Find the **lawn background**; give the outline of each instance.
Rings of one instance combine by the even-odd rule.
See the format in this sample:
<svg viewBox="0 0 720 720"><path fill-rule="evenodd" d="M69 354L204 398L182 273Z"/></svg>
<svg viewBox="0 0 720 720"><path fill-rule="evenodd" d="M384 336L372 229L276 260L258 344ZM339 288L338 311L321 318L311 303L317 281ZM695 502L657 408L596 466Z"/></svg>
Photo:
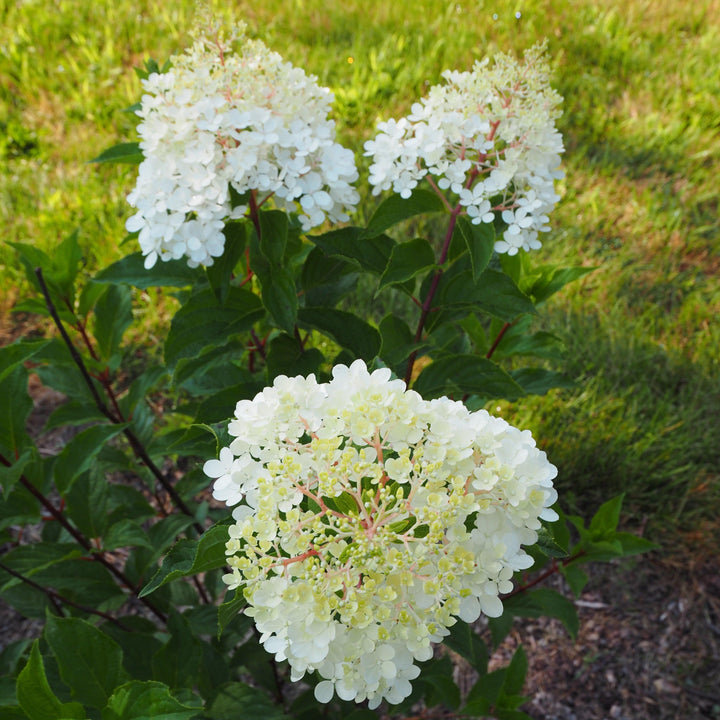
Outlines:
<svg viewBox="0 0 720 720"><path fill-rule="evenodd" d="M595 267L596 271L566 290L545 309L543 324L566 342L567 358L560 368L577 381L577 388L497 406L511 423L529 427L560 470L559 486L566 508L588 512L613 493L626 492L626 522L665 544L716 551L720 542L720 223L718 216L720 149L720 3L709 0L688 3L677 0L549 0L523 3L487 2L266 0L262 3L210 3L219 17L244 19L250 32L335 91L340 140L359 151L378 120L405 113L446 68L469 69L474 61L499 50L518 52L547 37L554 85L566 99L561 125L567 148L561 202L550 219L553 229L532 260ZM9 311L28 289L10 242L31 242L48 252L75 228L85 253L87 275L136 248L122 245L124 220L131 212L123 199L134 183L135 167L86 164L108 146L134 139L135 116L122 111L140 98L141 88L133 69L150 56L161 62L188 44L196 3L186 0L166 0L162 3L122 0L1 0L0 5L0 211L4 237L0 250L0 342L9 342L23 331L42 332L25 314ZM136 299L137 343L152 343L162 332L169 301L142 292ZM370 213L376 202L365 189L361 212Z"/></svg>

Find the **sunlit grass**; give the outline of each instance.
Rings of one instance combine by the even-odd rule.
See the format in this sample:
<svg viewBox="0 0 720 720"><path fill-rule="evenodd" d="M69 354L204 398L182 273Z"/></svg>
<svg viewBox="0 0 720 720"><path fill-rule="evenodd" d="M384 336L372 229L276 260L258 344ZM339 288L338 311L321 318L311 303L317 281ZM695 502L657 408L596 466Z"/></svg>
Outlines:
<svg viewBox="0 0 720 720"><path fill-rule="evenodd" d="M519 402L505 409L513 419L530 425L561 470L561 483L575 492L579 504L624 489L634 516L665 518L682 527L717 517L720 454L717 386L720 370L720 229L717 182L720 159L720 66L715 59L720 42L720 4L715 0L663 3L646 0L547 0L532 3L464 2L327 2L323 0L269 0L264 3L238 2L236 12L253 34L334 89L340 139L360 153L377 120L402 114L447 68L468 69L475 60L499 50L519 52L547 36L556 85L566 99L561 124L567 147L563 198L552 219L553 229L537 261L590 265L598 269L552 303L545 323L566 339L569 353L564 370L579 382L579 389ZM86 164L106 146L134 139L134 116L122 111L137 100L142 89L133 69L150 56L162 61L188 43L197 4L192 0L145 1L3 0L0 4L0 208L5 241L30 242L48 251L77 227L88 273L126 254L133 245L121 246L128 209L124 199L134 181L134 168ZM0 312L3 328L12 332L11 304L28 288L11 247L0 245ZM132 340L160 342L169 304L145 295L137 300L138 325ZM218 17L230 18L229 3L210 2ZM360 213L369 215L376 201L365 191ZM368 303L367 314L393 309Z"/></svg>

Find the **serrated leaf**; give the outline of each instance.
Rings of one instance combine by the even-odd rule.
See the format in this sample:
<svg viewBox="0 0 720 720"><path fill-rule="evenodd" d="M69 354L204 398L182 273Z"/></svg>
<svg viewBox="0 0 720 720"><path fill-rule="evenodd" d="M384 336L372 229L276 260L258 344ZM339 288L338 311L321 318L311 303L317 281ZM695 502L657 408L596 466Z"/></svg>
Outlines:
<svg viewBox="0 0 720 720"><path fill-rule="evenodd" d="M356 265L342 258L333 256L327 256L320 247L314 247L308 255L302 268L301 283L304 294L305 305L316 306L332 307L351 290L355 287L358 275Z"/></svg>
<svg viewBox="0 0 720 720"><path fill-rule="evenodd" d="M0 382L13 370L18 366L23 364L48 345L49 340L40 340L38 341L19 341L0 348Z"/></svg>
<svg viewBox="0 0 720 720"><path fill-rule="evenodd" d="M194 416L196 423L215 423L224 421L233 416L238 400L252 398L263 389L263 383L257 380L227 387L223 390L208 397L198 406Z"/></svg>
<svg viewBox="0 0 720 720"><path fill-rule="evenodd" d="M350 493L343 491L340 495L332 497L324 497L322 498L325 504L329 509L340 513L344 515L356 515L360 512L356 500Z"/></svg>
<svg viewBox="0 0 720 720"><path fill-rule="evenodd" d="M242 586L232 591L232 596L224 601L217 609L217 636L219 640L228 623L232 622L247 604L247 600L245 599L242 590Z"/></svg>
<svg viewBox="0 0 720 720"><path fill-rule="evenodd" d="M483 223L475 225L465 217L457 217L457 228L462 236L469 251L472 265L472 280L477 283L481 275L488 265L493 253L495 238L495 231L492 223Z"/></svg>
<svg viewBox="0 0 720 720"><path fill-rule="evenodd" d="M198 715L199 709L183 704L172 695L167 685L154 681L144 681L134 680L117 688L109 700L107 706L102 713L102 720L188 720Z"/></svg>
<svg viewBox="0 0 720 720"><path fill-rule="evenodd" d="M109 285L95 303L94 314L94 335L101 359L108 361L118 350L126 330L132 322L132 302L129 287L122 285Z"/></svg>
<svg viewBox="0 0 720 720"><path fill-rule="evenodd" d="M441 640L445 645L468 661L473 668L482 674L486 672L489 657L487 646L480 636L475 632L469 624L459 620L450 630L450 634Z"/></svg>
<svg viewBox="0 0 720 720"><path fill-rule="evenodd" d="M541 368L523 368L511 371L510 375L528 395L543 395L552 389L571 389L576 387L576 383L562 373Z"/></svg>
<svg viewBox="0 0 720 720"><path fill-rule="evenodd" d="M528 295L534 298L535 302L539 303L543 302L566 285L594 271L595 268L580 267L570 268L559 268L555 266L548 265L537 268L533 268L533 273L539 275L539 277L533 278L533 282L526 287L522 285Z"/></svg>
<svg viewBox="0 0 720 720"><path fill-rule="evenodd" d="M18 546L6 552L2 557L3 564L25 577L30 577L48 567L69 558L76 557L83 553L76 543L35 542L31 544ZM0 591L22 582L18 578L8 575L4 578L5 573L0 569L0 577L4 580L0 584Z"/></svg>
<svg viewBox="0 0 720 720"><path fill-rule="evenodd" d="M6 457L11 458L20 457L26 448L31 442L26 431L26 420L34 405L27 392L27 372L22 365L17 365L8 372L0 383L0 396L2 400L0 404L0 452Z"/></svg>
<svg viewBox="0 0 720 720"><path fill-rule="evenodd" d="M116 425L97 425L87 429L78 434L66 445L58 456L53 469L54 482L57 489L63 495L69 491L74 481L83 473L88 470L107 443L119 434L126 428L128 424L120 424Z"/></svg>
<svg viewBox="0 0 720 720"><path fill-rule="evenodd" d="M323 353L318 349L313 347L304 349L296 337L283 333L273 338L267 347L266 364L269 382L279 375L308 375L312 373L316 373L325 359Z"/></svg>
<svg viewBox="0 0 720 720"><path fill-rule="evenodd" d="M565 566L560 569L574 595L577 597L579 596L589 580L589 576L585 572L579 565L573 563Z"/></svg>
<svg viewBox="0 0 720 720"><path fill-rule="evenodd" d="M445 395L452 395L458 399L466 394L477 394L484 397L495 398L517 399L525 394L523 390L508 373L490 360L471 354L461 354L438 359L425 366L412 387L426 399L430 399Z"/></svg>
<svg viewBox="0 0 720 720"><path fill-rule="evenodd" d="M236 266L244 251L247 243L246 230L246 224L242 221L228 221L222 231L225 238L225 247L221 257L215 258L211 266L206 267L206 271L210 285L221 306L227 298L230 287L230 283Z"/></svg>
<svg viewBox="0 0 720 720"><path fill-rule="evenodd" d="M228 539L227 524L218 524L205 531L199 540L189 539L181 539L174 545L164 559L161 566L153 577L140 592L138 596L143 597L153 592L167 583L179 578L222 567L226 563L225 546Z"/></svg>
<svg viewBox="0 0 720 720"><path fill-rule="evenodd" d="M96 157L89 161L92 163L114 163L139 164L143 161L144 157L138 142L124 142L111 147L103 151Z"/></svg>
<svg viewBox="0 0 720 720"><path fill-rule="evenodd" d="M521 291L508 275L491 269L485 269L475 283L470 270L444 274L439 284L437 306L457 306L486 312L505 322L512 322L518 317L526 313L537 314L531 299Z"/></svg>
<svg viewBox="0 0 720 720"><path fill-rule="evenodd" d="M330 308L303 308L299 310L298 319L302 325L313 328L331 337L342 347L347 349L357 357L369 362L376 357L381 345L381 338L378 330L362 320L353 313Z"/></svg>
<svg viewBox="0 0 720 720"><path fill-rule="evenodd" d="M105 534L102 541L103 550L108 551L123 547L136 546L143 546L153 550L153 546L148 537L145 531L138 522L128 519L124 519L112 525Z"/></svg>
<svg viewBox="0 0 720 720"><path fill-rule="evenodd" d="M0 464L0 487L2 490L4 499L7 500L10 493L13 488L21 478L27 466L31 463L36 461L39 456L36 448L32 447L24 450L18 459L9 467Z"/></svg>
<svg viewBox="0 0 720 720"><path fill-rule="evenodd" d="M616 530L619 522L622 505L624 497L623 493L603 503L591 520L589 527L589 531L594 539L599 539L604 538Z"/></svg>
<svg viewBox="0 0 720 720"><path fill-rule="evenodd" d="M226 683L220 688L209 708L205 710L205 715L214 720L226 720L231 717L256 718L264 720L289 720L288 716L284 714L278 706L272 703L270 699L263 691L240 682Z"/></svg>
<svg viewBox="0 0 720 720"><path fill-rule="evenodd" d="M579 622L576 608L573 602L556 591L548 588L540 588L515 595L503 600L505 611L515 616L528 617L540 617L545 615L559 619L572 637L576 639L579 628Z"/></svg>
<svg viewBox="0 0 720 720"><path fill-rule="evenodd" d="M362 232L361 239L373 238L379 236L386 230L400 222L420 214L440 212L445 209L443 202L436 193L422 189L415 189L409 198L403 198L399 195L393 194L383 201L375 211L366 229Z"/></svg>
<svg viewBox="0 0 720 720"><path fill-rule="evenodd" d="M220 306L212 290L208 288L192 296L175 314L165 343L164 354L166 363L173 367L180 359L201 354L206 348L221 347L227 344L230 335L247 331L265 314L260 301L254 294L245 289L232 287L224 304Z"/></svg>
<svg viewBox="0 0 720 720"><path fill-rule="evenodd" d="M81 705L74 703L63 704L53 693L48 683L41 654L38 647L39 641L34 641L28 661L18 677L16 687L16 692L18 703L29 720L57 720L61 718L71 720L84 720L85 713Z"/></svg>
<svg viewBox="0 0 720 720"><path fill-rule="evenodd" d="M435 265L435 254L428 241L422 238L415 239L395 245L386 267L380 279L378 292L385 287L406 282L425 270Z"/></svg>
<svg viewBox="0 0 720 720"><path fill-rule="evenodd" d="M49 417L43 429L46 432L57 427L83 425L92 422L103 421L107 420L106 416L99 410L95 404L70 401L64 403L55 409Z"/></svg>
<svg viewBox="0 0 720 720"><path fill-rule="evenodd" d="M190 268L184 260L172 260L164 262L158 262L149 272L144 266L145 259L140 251L127 256L105 268L95 275L93 281L101 283L126 284L142 289L150 287L184 287L198 283L203 278L203 271L198 268Z"/></svg>
<svg viewBox="0 0 720 720"><path fill-rule="evenodd" d="M287 214L279 210L263 211L258 214L261 229L260 246L260 250L272 265L280 265L283 261L288 240L288 231L289 227Z"/></svg>
<svg viewBox="0 0 720 720"><path fill-rule="evenodd" d="M172 609L168 619L167 628L170 634L170 639L155 654L152 661L154 677L174 688L180 688L193 687L199 678L202 669L203 645L199 639L194 636L185 618Z"/></svg>
<svg viewBox="0 0 720 720"><path fill-rule="evenodd" d="M617 532L614 536L615 540L620 542L622 546L623 556L625 557L633 555L645 553L655 549L659 549L660 545L646 539L627 532Z"/></svg>
<svg viewBox="0 0 720 720"><path fill-rule="evenodd" d="M538 538L536 544L540 551L548 557L557 558L563 558L568 556L568 551L559 544L558 544L550 531L546 527L541 527L537 532Z"/></svg>
<svg viewBox="0 0 720 720"><path fill-rule="evenodd" d="M361 229L356 227L347 227L339 230L334 230L319 236L308 236L308 239L319 247L329 256L340 256L352 261L360 267L380 276L384 271L396 242L386 235L381 235L371 238L361 238Z"/></svg>
<svg viewBox="0 0 720 720"><path fill-rule="evenodd" d="M114 640L89 623L78 618L58 618L51 616L46 623L44 635L57 661L62 679L71 688L73 697L83 704L100 709L105 706L114 689L127 678L122 667L122 650Z"/></svg>
<svg viewBox="0 0 720 720"><path fill-rule="evenodd" d="M519 645L516 650L507 668L503 688L503 693L507 695L516 695L522 691L524 685L528 667L527 657L522 645Z"/></svg>

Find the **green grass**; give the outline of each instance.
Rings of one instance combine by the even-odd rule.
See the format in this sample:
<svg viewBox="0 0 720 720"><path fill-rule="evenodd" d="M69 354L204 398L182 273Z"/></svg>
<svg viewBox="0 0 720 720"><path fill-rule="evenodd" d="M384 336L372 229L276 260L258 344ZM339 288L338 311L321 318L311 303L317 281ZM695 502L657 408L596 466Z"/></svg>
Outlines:
<svg viewBox="0 0 720 720"><path fill-rule="evenodd" d="M560 469L560 487L578 508L588 509L612 492L625 491L632 522L648 521L651 532L660 539L667 530L716 534L720 501L720 234L717 179L720 162L720 69L715 57L720 41L720 8L716 1L659 3L649 0L543 0L531 3L463 2L329 2L317 0L269 0L264 3L239 2L237 12L253 34L334 89L341 139L359 150L378 119L401 114L448 68L467 69L475 59L499 50L518 52L547 36L556 86L566 99L561 125L567 145L563 199L552 217L553 229L537 261L589 265L598 270L551 302L544 324L565 339L569 353L563 369L578 381L578 389L503 406L510 420L530 426ZM77 226L90 271L125 254L123 223L129 211L123 199L133 184L134 169L85 164L106 146L134 138L134 117L121 111L139 98L140 85L132 69L150 55L161 61L186 45L193 22L194 0L169 0L162 4L124 0L0 1L0 201L5 241L31 242L48 251ZM14 332L9 308L26 288L12 249L0 246L1 314L5 334ZM155 332L154 299L141 298L142 321ZM219 16L228 16L227 4L212 3ZM366 197L362 208L368 213L375 202Z"/></svg>

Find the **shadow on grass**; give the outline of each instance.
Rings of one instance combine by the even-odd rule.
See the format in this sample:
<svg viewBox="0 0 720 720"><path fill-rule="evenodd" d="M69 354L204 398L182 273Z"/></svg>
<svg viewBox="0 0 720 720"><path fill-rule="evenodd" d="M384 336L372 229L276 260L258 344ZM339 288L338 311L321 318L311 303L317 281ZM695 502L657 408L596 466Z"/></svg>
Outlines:
<svg viewBox="0 0 720 720"><path fill-rule="evenodd" d="M566 507L587 516L603 501L621 492L626 493L625 509L638 523L650 518L648 532L655 540L662 541L665 528L686 532L709 522L720 543L717 524L720 493L720 384L690 361L636 335L637 328L628 327L598 315L583 315L573 312L558 317L557 311L551 319L555 331L564 334L567 346L565 372L577 381L579 389L548 397L523 399L508 419L515 424L530 427L559 472L557 487Z"/></svg>

